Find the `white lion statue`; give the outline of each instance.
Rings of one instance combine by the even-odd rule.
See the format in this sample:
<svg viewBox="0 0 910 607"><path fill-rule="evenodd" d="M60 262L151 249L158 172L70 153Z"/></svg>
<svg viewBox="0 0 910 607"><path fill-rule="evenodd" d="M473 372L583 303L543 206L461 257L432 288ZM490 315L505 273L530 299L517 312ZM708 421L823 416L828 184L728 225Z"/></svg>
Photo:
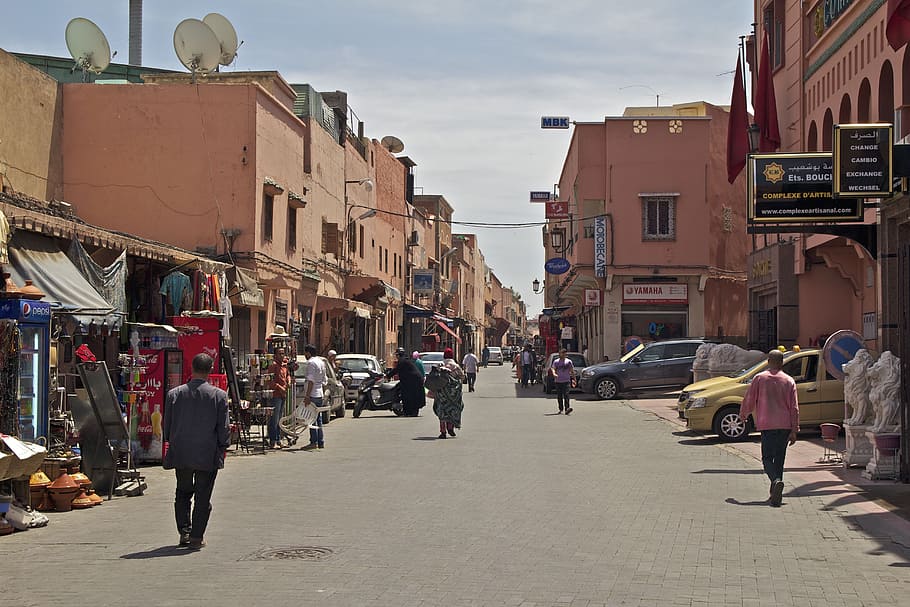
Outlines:
<svg viewBox="0 0 910 607"><path fill-rule="evenodd" d="M873 363L872 357L866 349L859 349L853 359L843 366L843 370L846 376L844 380L844 393L845 401L851 408L852 414L844 423L850 425L865 425L871 411L869 390L870 386L868 371Z"/></svg>
<svg viewBox="0 0 910 607"><path fill-rule="evenodd" d="M746 350L732 344L718 344L708 352L708 367L714 376L734 373L748 368L765 358L767 354L759 351L751 350Z"/></svg>
<svg viewBox="0 0 910 607"><path fill-rule="evenodd" d="M873 433L892 432L899 428L900 403L900 359L889 351L885 351L867 372L870 386L869 400L875 415L871 429Z"/></svg>

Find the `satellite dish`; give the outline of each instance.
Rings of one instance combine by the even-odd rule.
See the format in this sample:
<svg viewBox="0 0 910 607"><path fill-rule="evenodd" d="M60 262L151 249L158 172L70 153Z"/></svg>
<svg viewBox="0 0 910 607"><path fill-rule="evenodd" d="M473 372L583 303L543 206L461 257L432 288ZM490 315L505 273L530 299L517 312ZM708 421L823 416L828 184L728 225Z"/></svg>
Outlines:
<svg viewBox="0 0 910 607"><path fill-rule="evenodd" d="M235 58L238 47L238 39L236 31L232 24L227 18L220 14L216 13L210 13L205 16L202 21L213 31L220 44L221 50L220 64L226 66L231 64Z"/></svg>
<svg viewBox="0 0 910 607"><path fill-rule="evenodd" d="M111 63L111 52L109 44L105 36L99 27L90 20L81 17L72 19L66 26L65 37L68 49L79 68L85 72L102 73Z"/></svg>
<svg viewBox="0 0 910 607"><path fill-rule="evenodd" d="M395 154L404 151L404 145L402 141L396 137L390 135L382 138L380 144L385 148L391 153Z"/></svg>
<svg viewBox="0 0 910 607"><path fill-rule="evenodd" d="M210 27L200 20L196 19L184 19L176 28L174 34L174 47L177 55L182 64L194 74L201 73L208 73L214 71L219 64L221 57L221 46L216 35Z"/></svg>

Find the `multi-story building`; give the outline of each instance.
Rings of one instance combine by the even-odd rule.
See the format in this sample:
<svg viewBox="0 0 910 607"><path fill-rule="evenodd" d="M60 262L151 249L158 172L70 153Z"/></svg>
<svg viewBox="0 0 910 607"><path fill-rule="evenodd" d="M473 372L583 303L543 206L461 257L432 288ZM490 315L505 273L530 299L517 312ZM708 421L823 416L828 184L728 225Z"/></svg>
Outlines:
<svg viewBox="0 0 910 607"><path fill-rule="evenodd" d="M572 267L567 273L545 276L545 303L551 315L542 317L541 335L549 339L548 350L560 344L577 350L587 346L593 360L618 357L629 340L653 340L687 336L709 336L746 344L746 254L744 206L745 180L741 177L731 186L727 180L725 153L728 111L702 101L665 107L628 108L621 117L607 117L601 122L576 124L559 181L559 199L567 205L565 217L551 219L543 232L547 259L565 257Z"/></svg>

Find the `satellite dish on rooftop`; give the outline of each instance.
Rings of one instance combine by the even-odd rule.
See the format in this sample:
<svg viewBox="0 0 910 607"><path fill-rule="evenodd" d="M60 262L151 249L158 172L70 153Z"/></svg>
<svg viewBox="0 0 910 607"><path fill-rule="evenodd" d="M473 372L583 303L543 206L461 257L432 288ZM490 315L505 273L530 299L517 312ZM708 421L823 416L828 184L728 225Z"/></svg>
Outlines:
<svg viewBox="0 0 910 607"><path fill-rule="evenodd" d="M221 50L220 64L226 66L231 64L235 58L238 47L238 39L236 31L232 24L227 18L220 14L216 13L209 13L202 20L214 33L220 44Z"/></svg>
<svg viewBox="0 0 910 607"><path fill-rule="evenodd" d="M184 19L176 28L174 34L174 49L181 63L192 72L194 83L197 73L209 73L216 69L221 59L221 45L216 35L211 28L202 21L197 19Z"/></svg>
<svg viewBox="0 0 910 607"><path fill-rule="evenodd" d="M386 149L391 153L395 154L404 151L404 145L402 141L396 137L390 135L382 138L380 142L382 146Z"/></svg>
<svg viewBox="0 0 910 607"><path fill-rule="evenodd" d="M78 68L82 69L85 77L86 72L101 73L111 64L111 51L107 39L100 28L90 20L79 17L73 19L67 24L65 32L66 44Z"/></svg>

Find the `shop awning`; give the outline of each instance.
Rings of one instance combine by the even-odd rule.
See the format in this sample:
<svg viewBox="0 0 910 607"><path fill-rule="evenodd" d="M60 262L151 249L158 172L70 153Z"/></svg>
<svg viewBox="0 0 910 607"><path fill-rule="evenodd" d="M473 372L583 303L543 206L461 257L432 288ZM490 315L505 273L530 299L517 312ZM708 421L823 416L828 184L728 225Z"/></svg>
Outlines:
<svg viewBox="0 0 910 607"><path fill-rule="evenodd" d="M345 284L345 295L349 298L367 302L375 301L381 298L388 302L401 300L401 294L399 290L378 278L370 276L347 276Z"/></svg>
<svg viewBox="0 0 910 607"><path fill-rule="evenodd" d="M261 307L265 306L263 291L258 285L256 273L254 271L236 266L234 266L228 269L228 277L231 282L231 288L230 295L237 295L240 304L245 306L256 307Z"/></svg>
<svg viewBox="0 0 910 607"><path fill-rule="evenodd" d="M435 314L433 311L422 307L409 304L404 304L403 309L405 315L414 318L432 318Z"/></svg>
<svg viewBox="0 0 910 607"><path fill-rule="evenodd" d="M333 310L341 312L353 312L357 317L367 319L372 318L372 311L371 307L363 303L346 299L323 296L317 297L316 312L332 311Z"/></svg>
<svg viewBox="0 0 910 607"><path fill-rule="evenodd" d="M84 331L91 324L119 329L123 317L95 289L83 276L58 245L56 240L19 229L13 236L9 245L10 265L8 266L11 276L18 286L23 286L26 280L30 280L47 295L44 300L49 302L53 312L73 315Z"/></svg>
<svg viewBox="0 0 910 607"><path fill-rule="evenodd" d="M437 320L436 322L439 327L449 334L455 339L457 343L461 344L462 340L459 335L447 326L444 322Z"/></svg>

